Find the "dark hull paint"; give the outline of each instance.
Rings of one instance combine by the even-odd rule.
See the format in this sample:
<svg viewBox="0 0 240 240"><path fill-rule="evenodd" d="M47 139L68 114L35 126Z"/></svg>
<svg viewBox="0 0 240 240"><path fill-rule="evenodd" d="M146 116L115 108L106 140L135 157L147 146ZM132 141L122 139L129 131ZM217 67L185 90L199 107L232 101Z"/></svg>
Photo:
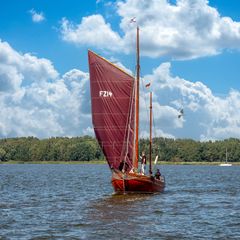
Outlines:
<svg viewBox="0 0 240 240"><path fill-rule="evenodd" d="M161 177L160 180L153 178L155 177L132 173L128 173L124 174L121 172L114 172L112 176L112 184L114 189L116 193L120 194L129 193L152 193L163 192L165 187L165 182L164 177Z"/></svg>

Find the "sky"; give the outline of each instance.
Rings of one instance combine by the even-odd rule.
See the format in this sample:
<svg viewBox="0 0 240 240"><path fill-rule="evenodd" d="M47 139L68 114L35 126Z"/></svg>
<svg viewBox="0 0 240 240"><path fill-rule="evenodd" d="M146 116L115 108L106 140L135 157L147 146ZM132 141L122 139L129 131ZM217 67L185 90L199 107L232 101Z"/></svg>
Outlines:
<svg viewBox="0 0 240 240"><path fill-rule="evenodd" d="M16 0L9 0L0 2L0 138L31 136L42 138L65 136L71 137L94 134L91 122L91 110L87 50L91 49L135 75L135 43L136 25L140 26L141 80L143 85L150 82L153 93L154 121L154 137L189 138L202 141L227 139L231 137L240 138L240 88L239 80L240 48L240 0L119 0L115 1L103 0L63 0L59 1L37 0L20 1ZM147 137L148 116L146 110L149 91L141 87L141 137ZM184 109L184 115L178 119L179 109ZM131 22L132 17L136 19L136 23Z"/></svg>

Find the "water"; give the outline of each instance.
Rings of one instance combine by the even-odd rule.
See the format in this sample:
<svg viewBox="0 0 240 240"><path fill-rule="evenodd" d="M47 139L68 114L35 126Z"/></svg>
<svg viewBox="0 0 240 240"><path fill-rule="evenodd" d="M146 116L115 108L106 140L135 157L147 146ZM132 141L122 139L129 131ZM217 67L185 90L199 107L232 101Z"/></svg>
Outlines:
<svg viewBox="0 0 240 240"><path fill-rule="evenodd" d="M114 239L240 239L240 167L198 166L161 166L161 172L165 175L167 184L165 193L152 195L125 195L121 196L113 195L113 191L110 181L110 172L106 165L24 165L0 165L0 239Z"/></svg>

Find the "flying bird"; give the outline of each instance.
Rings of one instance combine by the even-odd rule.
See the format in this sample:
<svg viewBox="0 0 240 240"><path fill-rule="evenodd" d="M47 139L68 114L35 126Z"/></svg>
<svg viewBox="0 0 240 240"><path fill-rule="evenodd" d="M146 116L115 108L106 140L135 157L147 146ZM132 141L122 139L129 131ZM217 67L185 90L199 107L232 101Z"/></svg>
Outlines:
<svg viewBox="0 0 240 240"><path fill-rule="evenodd" d="M178 117L180 120L181 116L182 118L184 114L184 109L182 109L184 108L180 109Z"/></svg>
<svg viewBox="0 0 240 240"><path fill-rule="evenodd" d="M131 18L130 23L136 23L136 17L132 17L134 18Z"/></svg>
<svg viewBox="0 0 240 240"><path fill-rule="evenodd" d="M151 83L148 83L144 86L147 88L149 88L151 85Z"/></svg>

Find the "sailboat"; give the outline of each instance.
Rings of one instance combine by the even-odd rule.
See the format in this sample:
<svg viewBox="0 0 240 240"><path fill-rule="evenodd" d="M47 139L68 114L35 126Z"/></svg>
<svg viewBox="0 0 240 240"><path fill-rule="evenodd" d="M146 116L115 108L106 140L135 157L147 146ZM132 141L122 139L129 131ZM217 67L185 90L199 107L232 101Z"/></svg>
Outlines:
<svg viewBox="0 0 240 240"><path fill-rule="evenodd" d="M232 166L232 164L228 162L228 152L226 147L225 158L225 163L222 163L218 166Z"/></svg>
<svg viewBox="0 0 240 240"><path fill-rule="evenodd" d="M149 115L150 123L149 129L150 134L149 151L149 174L143 174L138 171L139 153L139 90L140 74L139 39L139 27L137 27L137 39L136 43L137 57L136 71L137 70L136 78L114 64L90 50L88 52L90 80L92 115L92 122L96 137L101 148L104 154L112 173L111 183L116 193L120 194L131 193L150 193L163 192L165 187L165 178L161 175L157 180L152 173L152 93L150 93L150 117Z"/></svg>

